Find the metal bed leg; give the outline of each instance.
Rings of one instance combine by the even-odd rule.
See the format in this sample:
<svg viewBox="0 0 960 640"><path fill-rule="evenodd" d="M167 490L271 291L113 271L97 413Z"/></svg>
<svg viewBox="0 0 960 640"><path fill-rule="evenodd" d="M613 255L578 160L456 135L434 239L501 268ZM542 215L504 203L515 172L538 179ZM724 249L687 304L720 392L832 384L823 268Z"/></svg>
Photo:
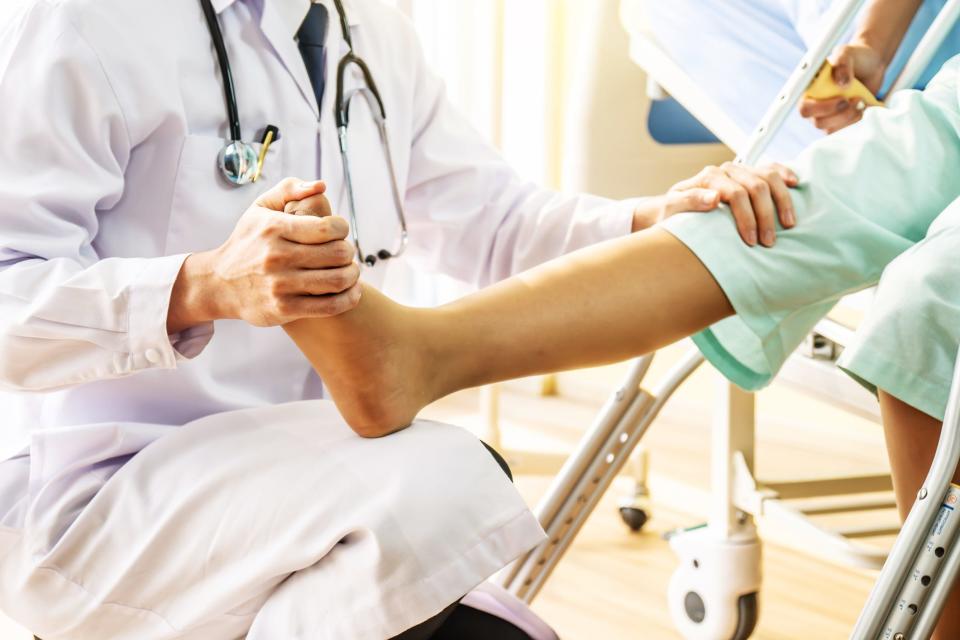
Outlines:
<svg viewBox="0 0 960 640"><path fill-rule="evenodd" d="M698 350L692 350L670 372L652 394L640 388L653 356L645 356L635 362L625 383L609 399L574 454L570 457L537 509L537 515L548 536L546 541L520 558L501 574L501 583L512 593L526 602L531 602L564 554L606 490L629 459L631 453L670 396L704 360Z"/></svg>
<svg viewBox="0 0 960 640"><path fill-rule="evenodd" d="M936 453L927 477L862 612L851 636L852 640L874 640L879 637L892 640L922 640L930 637L960 567L960 545L956 539L956 521L960 515L954 508L959 494L950 484L960 461L960 354L958 356L950 397ZM937 550L942 544L933 542L939 536L948 537L952 528L953 539L945 541L949 545L938 557ZM893 615L903 611L909 612L908 616ZM921 590L914 589L916 581L920 581Z"/></svg>
<svg viewBox="0 0 960 640"><path fill-rule="evenodd" d="M719 401L712 431L712 482L714 509L708 525L674 533L669 541L680 562L668 588L668 599L672 620L685 639L710 640L721 638L744 640L753 632L759 617L758 595L761 585L761 545L752 517L738 508L735 502L738 465L743 465L752 475L754 455L754 396L719 378Z"/></svg>

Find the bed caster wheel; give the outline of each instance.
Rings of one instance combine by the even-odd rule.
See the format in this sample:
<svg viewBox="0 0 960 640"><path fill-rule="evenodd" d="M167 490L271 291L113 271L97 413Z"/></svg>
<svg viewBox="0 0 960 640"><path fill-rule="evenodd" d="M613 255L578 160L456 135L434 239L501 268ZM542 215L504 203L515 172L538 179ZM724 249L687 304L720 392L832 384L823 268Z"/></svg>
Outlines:
<svg viewBox="0 0 960 640"><path fill-rule="evenodd" d="M622 520L629 528L632 532L636 533L642 530L649 518L647 511L641 508L629 507L620 507L619 511Z"/></svg>
<svg viewBox="0 0 960 640"><path fill-rule="evenodd" d="M708 527L679 533L670 538L671 547L682 562L671 579L668 592L669 608L674 624L686 640L747 640L755 630L759 616L760 560L762 548L751 525L731 538L721 538Z"/></svg>

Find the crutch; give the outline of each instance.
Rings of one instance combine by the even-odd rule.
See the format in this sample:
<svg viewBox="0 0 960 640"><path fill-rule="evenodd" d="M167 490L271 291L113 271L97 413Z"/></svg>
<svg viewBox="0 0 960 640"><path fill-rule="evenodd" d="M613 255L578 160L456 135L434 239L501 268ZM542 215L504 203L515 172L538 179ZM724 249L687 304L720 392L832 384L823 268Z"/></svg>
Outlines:
<svg viewBox="0 0 960 640"><path fill-rule="evenodd" d="M556 477L535 512L548 537L545 542L523 555L500 575L501 584L519 598L530 603L542 587L606 490L628 461L631 454L670 396L704 360L696 349L690 351L680 363L674 366L652 393L643 389L641 385L653 359L651 354L634 361L624 382L608 399L590 428Z"/></svg>
<svg viewBox="0 0 960 640"><path fill-rule="evenodd" d="M960 571L960 546L957 535L960 524L960 514L956 510L960 496L960 487L950 484L960 461L960 354L958 356L945 418L934 460L927 477L860 616L851 636L852 640L922 640L930 637L940 616L946 599Z"/></svg>

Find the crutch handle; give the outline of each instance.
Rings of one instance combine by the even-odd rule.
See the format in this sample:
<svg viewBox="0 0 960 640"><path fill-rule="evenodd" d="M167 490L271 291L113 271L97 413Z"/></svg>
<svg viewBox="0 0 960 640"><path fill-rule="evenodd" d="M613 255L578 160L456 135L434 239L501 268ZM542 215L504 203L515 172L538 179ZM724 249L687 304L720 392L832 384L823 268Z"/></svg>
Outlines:
<svg viewBox="0 0 960 640"><path fill-rule="evenodd" d="M833 66L829 61L825 61L804 94L805 98L821 100L839 97L850 99L860 99L868 106L883 106L883 102L876 98L870 90L858 79L852 78L850 83L845 87L840 86L834 79Z"/></svg>

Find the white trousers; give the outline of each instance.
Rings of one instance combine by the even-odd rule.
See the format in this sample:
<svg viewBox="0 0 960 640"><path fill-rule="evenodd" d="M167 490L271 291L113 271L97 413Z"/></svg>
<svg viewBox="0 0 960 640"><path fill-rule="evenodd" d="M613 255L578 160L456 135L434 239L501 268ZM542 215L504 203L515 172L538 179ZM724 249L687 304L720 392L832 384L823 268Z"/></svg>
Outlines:
<svg viewBox="0 0 960 640"><path fill-rule="evenodd" d="M23 527L0 531L0 602L8 614L45 640L277 639L385 640L429 618L544 538L542 530L498 465L475 437L457 427L422 421L400 433L376 441L355 437L329 402L316 401L211 416L172 431L133 456L56 474L39 485L28 483L26 459L9 461L0 478L8 488L19 472L25 492Z"/></svg>

